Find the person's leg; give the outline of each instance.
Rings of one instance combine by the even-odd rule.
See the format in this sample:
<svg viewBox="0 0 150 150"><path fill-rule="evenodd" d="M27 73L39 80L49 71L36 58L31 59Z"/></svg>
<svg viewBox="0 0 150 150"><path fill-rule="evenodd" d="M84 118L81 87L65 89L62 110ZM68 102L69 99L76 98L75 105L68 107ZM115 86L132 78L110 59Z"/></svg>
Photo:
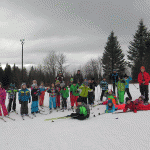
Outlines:
<svg viewBox="0 0 150 150"><path fill-rule="evenodd" d="M8 115L8 114L5 104L2 104L2 108L4 116Z"/></svg>
<svg viewBox="0 0 150 150"><path fill-rule="evenodd" d="M145 101L147 104L148 100L148 85L143 85L145 86L144 90L145 94Z"/></svg>
<svg viewBox="0 0 150 150"><path fill-rule="evenodd" d="M25 101L25 114L28 114L28 101Z"/></svg>
<svg viewBox="0 0 150 150"><path fill-rule="evenodd" d="M9 102L7 109L9 113L11 110L12 103L13 99L11 98L10 97Z"/></svg>
<svg viewBox="0 0 150 150"><path fill-rule="evenodd" d="M76 108L78 105L77 101L78 97L78 96L75 96L75 98Z"/></svg>
<svg viewBox="0 0 150 150"><path fill-rule="evenodd" d="M115 83L113 83L113 92L115 95L115 87L116 89Z"/></svg>
<svg viewBox="0 0 150 150"><path fill-rule="evenodd" d="M60 107L60 95L57 95L57 99L58 107Z"/></svg>
<svg viewBox="0 0 150 150"><path fill-rule="evenodd" d="M56 97L53 97L53 108L56 108Z"/></svg>
<svg viewBox="0 0 150 150"><path fill-rule="evenodd" d="M42 106L41 95L39 97L39 105Z"/></svg>
<svg viewBox="0 0 150 150"><path fill-rule="evenodd" d="M124 102L124 91L120 91L120 97L119 95L120 99L120 103L123 104Z"/></svg>
<svg viewBox="0 0 150 150"><path fill-rule="evenodd" d="M49 108L52 109L52 97L49 97Z"/></svg>
<svg viewBox="0 0 150 150"><path fill-rule="evenodd" d="M70 101L71 99L71 105L73 108L74 104L74 95L72 95Z"/></svg>
<svg viewBox="0 0 150 150"><path fill-rule="evenodd" d="M131 95L129 91L129 88L126 89L128 97L131 99L132 99Z"/></svg>
<svg viewBox="0 0 150 150"><path fill-rule="evenodd" d="M35 112L38 112L38 101L39 100L35 101Z"/></svg>
<svg viewBox="0 0 150 150"><path fill-rule="evenodd" d="M22 116L24 113L24 102L21 102L21 107L20 112Z"/></svg>
<svg viewBox="0 0 150 150"><path fill-rule="evenodd" d="M16 97L14 97L13 104L13 109L15 112L16 108Z"/></svg>
<svg viewBox="0 0 150 150"><path fill-rule="evenodd" d="M140 91L141 95L145 96L144 95L144 86L142 85L140 85Z"/></svg>
<svg viewBox="0 0 150 150"><path fill-rule="evenodd" d="M118 91L119 101L120 104L121 102L121 95L120 91Z"/></svg>

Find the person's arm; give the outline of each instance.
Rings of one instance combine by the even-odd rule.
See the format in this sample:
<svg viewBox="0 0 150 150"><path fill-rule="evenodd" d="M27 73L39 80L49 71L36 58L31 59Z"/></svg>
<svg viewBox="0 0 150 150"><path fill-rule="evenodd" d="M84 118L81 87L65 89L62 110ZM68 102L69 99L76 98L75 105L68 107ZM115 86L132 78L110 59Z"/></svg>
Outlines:
<svg viewBox="0 0 150 150"><path fill-rule="evenodd" d="M129 82L130 81L133 79L129 76L128 80L129 78Z"/></svg>
<svg viewBox="0 0 150 150"><path fill-rule="evenodd" d="M145 83L149 83L149 74L148 73L146 74Z"/></svg>

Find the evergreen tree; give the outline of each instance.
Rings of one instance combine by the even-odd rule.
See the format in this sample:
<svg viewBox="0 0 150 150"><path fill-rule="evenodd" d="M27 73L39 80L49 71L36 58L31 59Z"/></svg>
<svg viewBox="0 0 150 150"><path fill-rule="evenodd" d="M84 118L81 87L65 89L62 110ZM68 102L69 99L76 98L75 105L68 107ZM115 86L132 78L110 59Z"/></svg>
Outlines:
<svg viewBox="0 0 150 150"><path fill-rule="evenodd" d="M140 67L143 66L145 66L147 70L147 63L149 59L149 57L147 57L149 54L149 49L146 45L146 41L148 41L148 33L147 29L143 23L143 20L140 20L137 31L136 32L134 36L133 34L133 41L130 41L129 44L130 44L128 48L129 48L128 55L127 54L128 61L129 59L128 66L132 69L132 73L133 81L137 81L138 75L140 71Z"/></svg>
<svg viewBox="0 0 150 150"><path fill-rule="evenodd" d="M108 40L106 44L102 59L102 63L104 74L108 75L113 72L113 69L116 69L118 73L122 74L123 72L124 74L125 67L125 63L124 54L123 54L116 36L114 36L114 33L113 30L108 38ZM106 78L108 79L109 77L107 76Z"/></svg>
<svg viewBox="0 0 150 150"><path fill-rule="evenodd" d="M1 66L1 63L0 65L0 81L3 85L4 72Z"/></svg>

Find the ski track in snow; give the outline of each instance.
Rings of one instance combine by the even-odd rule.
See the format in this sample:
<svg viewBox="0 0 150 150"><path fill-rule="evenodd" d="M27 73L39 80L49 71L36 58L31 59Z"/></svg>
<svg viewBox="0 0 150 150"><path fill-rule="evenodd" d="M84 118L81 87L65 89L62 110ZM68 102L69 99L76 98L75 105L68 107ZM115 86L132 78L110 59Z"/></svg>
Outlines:
<svg viewBox="0 0 150 150"><path fill-rule="evenodd" d="M25 120L22 120L21 116L11 112L10 117L17 119L13 121L5 117L6 122L0 121L0 139L1 143L0 146L0 150L56 150L93 150L97 149L104 150L148 150L150 146L150 111L142 111L135 113L131 112L124 114L106 114L98 116L97 117L98 112L103 113L106 107L101 105L93 108L94 109L90 111L93 112L88 120L81 121L72 119L64 119L54 120L54 122L48 121L44 121L44 119L53 118L67 115L73 112L67 110L64 112L56 112L56 110L53 110L52 114L44 115L36 114L33 120L25 116ZM140 96L140 92L133 86L135 85L129 84L130 92L134 100ZM97 102L100 96L100 89L98 85L95 90L95 98ZM44 105L49 106L49 101L48 92L45 95ZM20 105L18 101L18 95L17 97L17 111L20 112ZM29 103L29 115L31 112L31 103ZM6 100L6 106L8 103L8 96ZM49 108L44 108L47 113ZM137 88L139 88L138 84L135 84ZM70 101L69 97L67 101ZM97 108L101 108L98 111ZM94 114L97 116L93 117ZM125 97L127 96L125 93Z"/></svg>

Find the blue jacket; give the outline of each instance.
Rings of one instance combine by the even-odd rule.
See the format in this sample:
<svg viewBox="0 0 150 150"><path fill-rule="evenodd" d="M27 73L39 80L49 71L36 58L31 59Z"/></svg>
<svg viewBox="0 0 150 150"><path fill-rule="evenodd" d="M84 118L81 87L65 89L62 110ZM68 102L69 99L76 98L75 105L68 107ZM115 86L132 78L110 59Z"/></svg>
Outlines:
<svg viewBox="0 0 150 150"><path fill-rule="evenodd" d="M32 98L30 96L30 92L27 88L25 89L21 89L18 94L18 99L24 102L25 101L27 101Z"/></svg>
<svg viewBox="0 0 150 150"><path fill-rule="evenodd" d="M111 110L108 105L107 103L106 107L105 114L107 110L109 114L110 113L112 113L116 110L115 109L114 103Z"/></svg>
<svg viewBox="0 0 150 150"><path fill-rule="evenodd" d="M125 88L129 88L129 81L131 81L133 79L130 77L127 79L124 78L124 79L127 83L127 86L126 84Z"/></svg>
<svg viewBox="0 0 150 150"><path fill-rule="evenodd" d="M101 86L102 90L107 90L108 88L108 83L107 82L102 80L100 83L100 88Z"/></svg>

